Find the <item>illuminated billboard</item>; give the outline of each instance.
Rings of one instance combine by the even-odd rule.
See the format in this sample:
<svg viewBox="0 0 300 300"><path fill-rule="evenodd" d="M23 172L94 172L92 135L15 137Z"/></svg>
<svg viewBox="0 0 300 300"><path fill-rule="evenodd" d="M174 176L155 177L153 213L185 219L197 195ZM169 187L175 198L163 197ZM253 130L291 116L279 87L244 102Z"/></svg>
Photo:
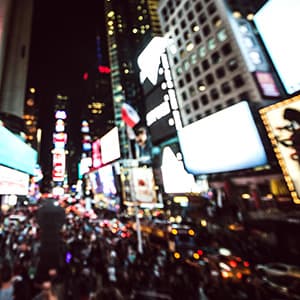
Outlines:
<svg viewBox="0 0 300 300"><path fill-rule="evenodd" d="M150 132L152 143L157 144L171 137L175 136L178 128L181 128L181 122L176 94L169 64L166 48L170 42L168 39L161 37L154 37L140 54L137 60L140 71L140 81L143 87L146 112L146 124Z"/></svg>
<svg viewBox="0 0 300 300"><path fill-rule="evenodd" d="M190 124L178 131L179 142L187 171L195 175L206 174L239 170L261 166L267 164L267 156L253 117L248 104L246 101L238 103L191 124Z"/></svg>
<svg viewBox="0 0 300 300"><path fill-rule="evenodd" d="M121 155L120 150L118 127L114 127L102 137L100 139L100 145L102 161L103 165L108 163L116 160L119 159Z"/></svg>
<svg viewBox="0 0 300 300"><path fill-rule="evenodd" d="M300 95L277 103L264 108L260 110L261 116L268 133L268 136L274 148L275 153L283 173L288 188L291 193L294 204L300 204L300 180L299 182L300 174Z"/></svg>
<svg viewBox="0 0 300 300"><path fill-rule="evenodd" d="M112 164L109 164L89 173L88 175L94 195L98 195L96 198L101 200L105 205L109 209L117 211L120 207L120 197L117 188L114 172L114 168Z"/></svg>
<svg viewBox="0 0 300 300"><path fill-rule="evenodd" d="M298 40L300 20L299 18L300 4L300 0L290 0L286 1L278 0L269 0L256 14L254 17L254 22L273 63L276 70L288 94L294 93L300 90L300 80L299 76L300 64L299 56L300 50L300 44Z"/></svg>
<svg viewBox="0 0 300 300"><path fill-rule="evenodd" d="M0 195L27 195L29 192L29 175L22 172L17 171L3 166L0 166Z"/></svg>
<svg viewBox="0 0 300 300"><path fill-rule="evenodd" d="M124 196L125 204L129 206L136 202L143 206L143 205L148 206L146 205L154 206L157 202L157 198L155 188L155 184L154 179L153 172L152 168L136 167L132 167L134 168L123 169L122 179L122 183Z"/></svg>

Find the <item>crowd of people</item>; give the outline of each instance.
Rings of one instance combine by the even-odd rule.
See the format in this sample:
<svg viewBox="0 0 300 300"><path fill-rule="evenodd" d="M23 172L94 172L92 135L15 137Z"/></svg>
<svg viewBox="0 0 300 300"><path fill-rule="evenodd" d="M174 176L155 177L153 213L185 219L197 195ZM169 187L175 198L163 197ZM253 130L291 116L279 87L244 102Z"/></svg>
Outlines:
<svg viewBox="0 0 300 300"><path fill-rule="evenodd" d="M10 210L1 216L0 239L0 269L0 299L35 299L72 299L76 300L95 299L145 299L154 293L159 299L198 299L199 275L195 270L183 270L189 266L172 262L164 248L148 246L145 240L142 253L137 251L137 239L134 233L123 236L116 234L97 220L86 217L80 217L72 213L66 214L64 219L58 217L57 213L53 214L54 206L50 199L48 204L40 207L23 207ZM52 214L46 214L53 209Z"/></svg>

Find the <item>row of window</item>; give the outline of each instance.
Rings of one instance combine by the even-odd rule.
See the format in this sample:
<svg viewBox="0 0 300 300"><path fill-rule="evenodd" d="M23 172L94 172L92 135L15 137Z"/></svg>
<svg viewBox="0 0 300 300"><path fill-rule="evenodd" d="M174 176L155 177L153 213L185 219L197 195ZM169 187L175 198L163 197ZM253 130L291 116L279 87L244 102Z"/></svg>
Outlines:
<svg viewBox="0 0 300 300"><path fill-rule="evenodd" d="M207 44L199 47L196 52L192 53L189 57L183 60L181 65L176 68L176 75L179 76L184 72L186 72L194 65L201 61L204 71L210 68L210 64L208 59L204 59L210 51L212 51L218 46L214 38L212 38L207 41ZM231 44L228 42L221 47L219 51L213 52L210 56L210 60L212 64L218 64L221 60L222 56L228 56L233 50ZM179 61L178 57L174 56L173 59L173 63L176 65ZM223 42L227 38L223 38L218 40Z"/></svg>
<svg viewBox="0 0 300 300"><path fill-rule="evenodd" d="M193 6L190 1L186 1L184 5L182 10L179 11L176 17L177 18L181 18L183 14L183 11L187 11L191 8L192 8L191 12L190 11L188 17L190 21L193 17L191 13L193 10L197 13L198 13L203 10L205 6L207 6L207 10L209 13L213 13L216 9L215 4L210 0L205 0L201 2L205 2L204 3L194 0L195 4ZM180 0L169 0L164 7L161 12L163 19L164 17L164 22L168 22L169 18L173 15L176 9L180 6L181 2ZM174 22L174 19L171 21Z"/></svg>
<svg viewBox="0 0 300 300"><path fill-rule="evenodd" d="M214 105L214 110L210 109L205 110L202 114L196 114L195 116L195 120L191 118L188 119L188 124L192 123L195 121L205 117L215 112L219 111L236 103L240 102L240 101L249 99L249 94L248 92L244 92L239 94L236 98L232 97L226 100L223 104L219 104L215 106ZM201 97L199 100L194 100L192 103L192 108L188 105L184 108L185 114L189 115L190 114L191 114L193 110L195 112L200 109L200 106L206 106L210 103L207 99L204 103Z"/></svg>
<svg viewBox="0 0 300 300"><path fill-rule="evenodd" d="M183 91L181 94L181 97L183 101L187 101L190 97L194 97L197 93L201 92L201 100L202 104L205 105L209 103L209 99L216 101L217 100L221 99L221 97L230 93L234 90L241 88L246 84L246 82L244 78L241 74L238 74L231 79L231 81L226 81L220 84L219 88L215 86L208 91L210 92L206 92L208 89L204 82L200 79L197 83L197 90L194 85L191 85L188 89L188 94L190 95L187 95L187 91ZM215 82L214 78L212 74L208 74L205 79L209 84L213 84ZM204 92L206 93L202 94Z"/></svg>

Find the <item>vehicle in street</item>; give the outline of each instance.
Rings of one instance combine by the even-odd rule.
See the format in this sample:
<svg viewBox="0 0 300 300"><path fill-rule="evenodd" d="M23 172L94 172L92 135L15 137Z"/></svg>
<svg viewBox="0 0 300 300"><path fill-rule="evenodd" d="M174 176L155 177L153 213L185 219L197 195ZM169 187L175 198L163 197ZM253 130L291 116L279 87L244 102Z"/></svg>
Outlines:
<svg viewBox="0 0 300 300"><path fill-rule="evenodd" d="M255 268L257 275L261 280L264 286L266 286L268 289L288 298L289 299L300 299L300 267L293 265L278 262L275 263L258 264Z"/></svg>

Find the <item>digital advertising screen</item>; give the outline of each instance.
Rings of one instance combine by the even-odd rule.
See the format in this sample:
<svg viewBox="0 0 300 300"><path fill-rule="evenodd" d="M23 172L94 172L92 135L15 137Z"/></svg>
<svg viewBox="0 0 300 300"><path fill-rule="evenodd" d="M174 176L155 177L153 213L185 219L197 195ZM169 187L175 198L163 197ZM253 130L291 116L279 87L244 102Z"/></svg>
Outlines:
<svg viewBox="0 0 300 300"><path fill-rule="evenodd" d="M248 104L246 101L238 103L202 119L184 127L177 132L185 166L188 172L197 175L233 171L257 167L267 164L267 156L257 128Z"/></svg>
<svg viewBox="0 0 300 300"><path fill-rule="evenodd" d="M118 210L120 206L120 197L117 188L115 179L114 168L112 164L109 164L98 169L88 174L89 178L92 188L93 193L99 197L97 198L102 200L102 202L106 204L109 209Z"/></svg>
<svg viewBox="0 0 300 300"><path fill-rule="evenodd" d="M300 7L300 0L289 0L285 1L279 0L270 0L254 15L254 22L270 57L287 93L292 94L300 90L300 79L299 75L300 63L299 57L300 49L300 44L298 40L300 23L299 15Z"/></svg>
<svg viewBox="0 0 300 300"><path fill-rule="evenodd" d="M119 136L118 127L115 127L112 129L102 137L100 139L100 147L101 151L102 163L105 164L109 163L118 159L121 157L120 149Z"/></svg>
<svg viewBox="0 0 300 300"><path fill-rule="evenodd" d="M288 188L291 194L294 204L300 204L300 125L300 96L297 96L266 107L260 110L261 117L266 128L277 158L286 182Z"/></svg>

